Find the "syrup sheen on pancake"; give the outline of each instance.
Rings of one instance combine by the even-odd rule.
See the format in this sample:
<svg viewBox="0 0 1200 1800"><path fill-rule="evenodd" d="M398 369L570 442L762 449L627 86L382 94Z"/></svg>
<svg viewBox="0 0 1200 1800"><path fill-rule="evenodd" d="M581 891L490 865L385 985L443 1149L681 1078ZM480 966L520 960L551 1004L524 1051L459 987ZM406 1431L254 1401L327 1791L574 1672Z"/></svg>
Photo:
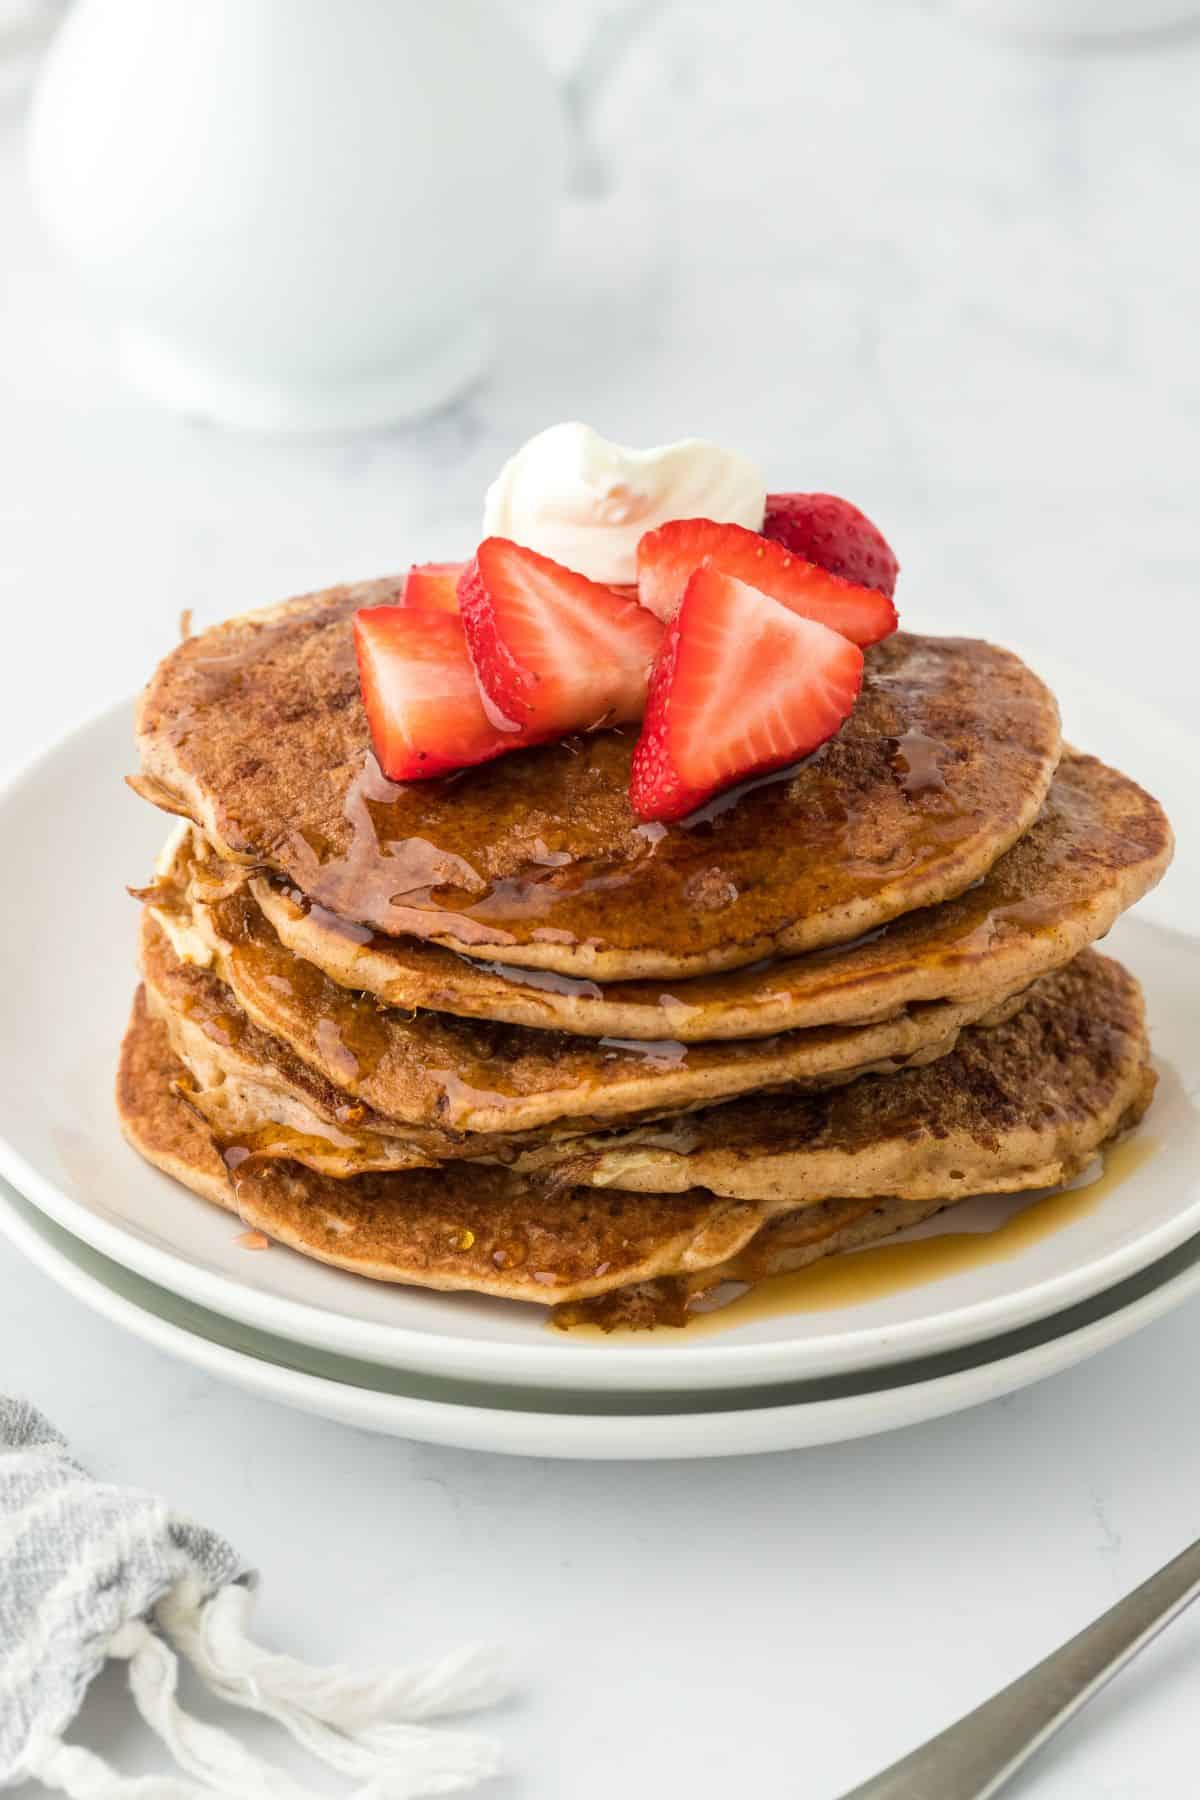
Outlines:
<svg viewBox="0 0 1200 1800"><path fill-rule="evenodd" d="M889 1073L948 1056L965 1024L1002 1024L1026 1002L1022 993L976 1014L962 1008L931 1008L929 1021L892 1021L867 1029L858 1044L859 1063L846 1059L854 1045L827 1044L839 1033L818 1033L816 1046L802 1046L778 1061L793 1081L761 1082L732 1093L704 1093L705 1071L693 1071L693 1085L655 1086L655 1067L615 1082L617 1101L608 1095L608 1113L596 1097L596 1066L586 1070L593 1085L530 1092L525 1107L512 1095L506 1108L470 1127L434 1121L399 1119L336 1085L325 1068L309 1066L291 1046L252 1021L216 975L179 963L152 922L142 933L142 966L148 1011L165 1024L173 1052L185 1066L184 1099L207 1120L221 1146L240 1156L285 1156L328 1175L354 1175L386 1168L422 1168L452 1161L493 1161L523 1168L550 1168L573 1155L578 1140L603 1129L605 1146L615 1145L614 1129L630 1129L630 1143L639 1143L638 1129L703 1105L726 1105L748 1091L793 1091L844 1084L867 1073ZM406 1098L403 1077L394 1067L363 1087L382 1098ZM797 1076L796 1069L835 1061L824 1075ZM544 1072L532 1056L527 1082ZM435 1091L447 1072L437 1068L431 1081Z"/></svg>
<svg viewBox="0 0 1200 1800"><path fill-rule="evenodd" d="M371 1135L400 1136L446 1157L490 1154L490 1140L557 1126L577 1132L599 1129L606 1121L662 1116L767 1088L838 1084L870 1070L892 1070L946 1054L965 1025L1003 1016L1021 997L923 1006L862 1028L830 1027L773 1038L692 1046L587 1039L429 1013L406 1015L338 987L282 950L251 901L232 895L216 907L196 909L207 921L198 931L213 953L212 968L188 966L174 954L157 915L144 921L141 950L143 976L159 1014L181 1019L192 1049L184 1048L182 1027L173 1034L174 1050L213 1086L236 1075L347 1132L355 1107L368 1109Z"/></svg>
<svg viewBox="0 0 1200 1800"><path fill-rule="evenodd" d="M391 938L308 905L296 892L261 874L252 875L249 889L286 948L323 969L334 981L404 1009L417 1007L599 1037L690 1042L765 1036L785 1030L882 1019L917 1001L968 1000L1019 989L1105 934L1119 915L1157 883L1171 858L1171 829L1158 803L1126 777L1090 756L1068 749L1059 765L1044 806L1027 833L966 894L908 914L854 943L682 982L606 983L464 958L433 944ZM221 886L237 874L200 840L176 878Z"/></svg>
<svg viewBox="0 0 1200 1800"><path fill-rule="evenodd" d="M747 965L776 950L801 951L845 941L898 915L964 891L1023 833L1042 804L1061 749L1057 709L1047 689L1010 653L974 640L896 635L870 651L862 696L843 731L800 766L728 792L677 826L640 825L627 802L633 734L612 730L508 756L445 781L387 783L373 761L355 672L350 619L358 607L395 598L395 581L337 589L229 622L181 645L159 666L139 709L140 793L198 822L223 854L274 870L327 910L385 933L426 938L488 960L603 980L696 974Z"/></svg>

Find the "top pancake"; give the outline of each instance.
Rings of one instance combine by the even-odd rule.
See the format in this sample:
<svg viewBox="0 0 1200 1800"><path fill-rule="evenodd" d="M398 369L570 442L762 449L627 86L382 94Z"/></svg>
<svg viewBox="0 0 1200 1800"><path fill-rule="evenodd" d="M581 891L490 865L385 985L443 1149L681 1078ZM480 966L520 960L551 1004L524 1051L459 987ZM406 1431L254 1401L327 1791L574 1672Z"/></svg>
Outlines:
<svg viewBox="0 0 1200 1800"><path fill-rule="evenodd" d="M274 869L321 907L387 934L426 938L492 961L604 979L668 976L743 966L775 950L800 951L847 940L898 915L964 891L1024 832L1041 806L1060 752L1058 714L1052 695L1015 656L978 641L897 635L869 652L862 695L843 731L803 764L720 796L685 822L639 824L627 801L633 730L603 732L506 756L453 778L401 785L383 779L371 751L354 660L351 617L357 608L394 598L395 581L327 591L229 622L178 646L158 669L142 699L137 727L144 774L133 783L146 797L199 823L224 855Z"/></svg>
<svg viewBox="0 0 1200 1800"><path fill-rule="evenodd" d="M433 944L387 937L303 904L276 879L252 874L249 889L285 947L351 990L369 992L393 1007L422 1008L598 1037L695 1043L882 1019L916 1002L966 1002L995 993L1008 993L1061 966L1098 938L1163 875L1172 851L1172 832L1160 805L1128 778L1090 756L1066 751L1041 812L1027 833L968 892L942 904L907 914L856 942L803 957L779 958L681 983L648 981L605 984L461 957ZM196 874L220 886L238 874L200 839L193 853Z"/></svg>

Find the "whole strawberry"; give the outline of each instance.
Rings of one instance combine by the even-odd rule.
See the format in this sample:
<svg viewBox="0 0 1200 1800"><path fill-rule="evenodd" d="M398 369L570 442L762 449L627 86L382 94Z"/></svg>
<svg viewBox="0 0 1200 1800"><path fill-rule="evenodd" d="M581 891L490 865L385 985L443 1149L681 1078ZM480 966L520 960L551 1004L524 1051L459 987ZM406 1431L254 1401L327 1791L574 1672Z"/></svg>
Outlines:
<svg viewBox="0 0 1200 1800"><path fill-rule="evenodd" d="M887 542L869 518L847 500L830 494L768 494L762 536L782 543L791 553L851 582L876 589L890 598L893 594L900 565Z"/></svg>

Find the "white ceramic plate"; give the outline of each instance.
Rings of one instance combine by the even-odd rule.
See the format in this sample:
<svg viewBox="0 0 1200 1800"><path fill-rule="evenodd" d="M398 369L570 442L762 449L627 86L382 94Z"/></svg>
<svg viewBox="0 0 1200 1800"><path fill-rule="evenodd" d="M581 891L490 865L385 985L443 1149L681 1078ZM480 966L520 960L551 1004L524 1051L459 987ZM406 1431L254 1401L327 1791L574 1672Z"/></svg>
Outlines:
<svg viewBox="0 0 1200 1800"><path fill-rule="evenodd" d="M571 1394L558 1389L500 1388L397 1371L307 1348L239 1324L156 1287L75 1239L0 1182L0 1231L43 1272L90 1308L159 1349L254 1394L361 1429L464 1449L587 1460L708 1458L807 1448L890 1431L970 1408L1060 1372L1111 1346L1200 1292L1200 1237L1111 1290L1051 1319L981 1345L875 1371L723 1394L674 1396Z"/></svg>
<svg viewBox="0 0 1200 1800"><path fill-rule="evenodd" d="M147 1167L119 1138L110 1099L116 1052L132 989L136 909L123 886L145 880L167 824L121 783L133 762L127 708L102 715L55 746L0 792L0 835L10 876L0 894L0 1170L41 1209L101 1252L163 1287L229 1317L327 1351L442 1376L579 1389L714 1390L862 1368L933 1353L1031 1322L1112 1286L1200 1230L1200 1034L1200 939L1187 935L1200 911L1200 865L1187 832L1168 881L1111 940L1146 984L1163 1080L1148 1126L1157 1152L1091 1213L1017 1255L853 1307L761 1318L714 1335L659 1333L620 1342L547 1330L539 1311L507 1303L376 1285L276 1248L255 1256L238 1247L234 1222ZM1137 707L1035 657L1059 690L1070 737L1094 745L1161 793L1183 828L1191 806L1191 772L1200 766L1200 744ZM963 1209L955 1228L973 1222Z"/></svg>

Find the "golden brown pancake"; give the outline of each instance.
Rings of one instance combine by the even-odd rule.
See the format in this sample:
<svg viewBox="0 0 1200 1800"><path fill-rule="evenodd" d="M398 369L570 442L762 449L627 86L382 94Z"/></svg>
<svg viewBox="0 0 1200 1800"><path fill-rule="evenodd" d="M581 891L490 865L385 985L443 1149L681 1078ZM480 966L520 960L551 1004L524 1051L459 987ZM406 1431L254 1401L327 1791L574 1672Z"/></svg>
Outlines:
<svg viewBox="0 0 1200 1800"><path fill-rule="evenodd" d="M184 1068L179 1088L182 1099L206 1120L222 1146L236 1145L255 1153L290 1154L328 1173L358 1172L370 1168L432 1167L466 1153L467 1137L412 1125L401 1134L393 1121L379 1118L370 1107L352 1101L278 1042L256 1028L210 976L201 983L177 978L153 943L143 950L145 1004L149 1015L164 1026L174 1055ZM499 1158L508 1140L474 1133L475 1154Z"/></svg>
<svg viewBox="0 0 1200 1800"><path fill-rule="evenodd" d="M370 1110L369 1132L405 1136L438 1156L491 1154L496 1145L463 1143L463 1135L514 1134L565 1123L582 1132L615 1120L662 1115L769 1088L847 1081L869 1069L890 1070L947 1053L960 1030L984 1016L1000 1016L1010 996L918 1006L864 1027L836 1026L753 1040L692 1045L590 1039L432 1013L405 1014L341 987L285 950L244 891L195 908L189 916L213 954L211 970L181 962L156 918L144 920L141 951L143 974L162 1010L185 1014L200 1044L226 1072L257 1081L342 1126L347 1102L358 1101ZM173 1046L209 1087L213 1080L176 1032ZM299 1124L290 1102L282 1113L265 1111L258 1123ZM232 1045L240 1050L236 1069L228 1068Z"/></svg>
<svg viewBox="0 0 1200 1800"><path fill-rule="evenodd" d="M209 1124L218 1142L241 1153L286 1157L338 1178L381 1170L431 1166L457 1160L497 1161L524 1171L546 1170L576 1154L601 1125L605 1147L619 1143L613 1122L572 1118L514 1133L441 1131L385 1117L366 1105L354 1103L242 1015L227 1034L221 1026L237 1017L232 1002L194 1006L194 988L179 1009L165 995L183 985L170 979L156 986L151 968L145 985L149 1012L166 1026L172 1050L187 1071L180 1094ZM948 1054L956 1040L954 1034L903 1064L885 1060L865 1065L863 1072L886 1072ZM1002 1022L1027 1002L1019 995L997 1006L987 1017L987 1024ZM632 1116L630 1143L639 1143L638 1130L647 1120L673 1115L657 1112ZM839 1080L857 1079L855 1071L846 1071Z"/></svg>
<svg viewBox="0 0 1200 1800"><path fill-rule="evenodd" d="M287 1162L250 1158L231 1172L202 1121L177 1096L184 1071L170 1050L164 1025L148 1015L140 989L122 1048L117 1087L118 1114L128 1142L145 1158L189 1188L291 1247L325 1262L377 1279L548 1304L585 1299L623 1286L721 1266L748 1245L775 1209L716 1199L704 1193L660 1199L587 1189L550 1192L506 1170L483 1164L337 1182ZM887 1208L832 1201L811 1210L813 1255L846 1241L853 1226L875 1214L875 1236L914 1221L907 1213L891 1224Z"/></svg>
<svg viewBox="0 0 1200 1800"><path fill-rule="evenodd" d="M184 1077L161 1022L150 1018L140 989L121 1054L116 1097L123 1130L135 1150L186 1185L274 1238L315 1258L374 1278L442 1289L462 1289L541 1303L576 1301L647 1281L726 1268L774 1221L795 1217L791 1204L720 1199L702 1191L655 1196L617 1190L558 1187L552 1191L502 1168L471 1164L335 1181L290 1162L250 1157L229 1171L204 1124L178 1099L175 1084ZM944 1205L949 1194L921 1202L822 1198L804 1210L813 1227L811 1251L869 1241ZM1029 1093L1016 1126L986 1092L961 1096L960 1125L1000 1154L1009 1129L1022 1130L1039 1109L1038 1096ZM1144 1068L1117 1129L1134 1122L1149 1100L1153 1079ZM766 1249L760 1270L797 1265L798 1250L785 1237L777 1263ZM1079 1123L1073 1135L1073 1154L1081 1154L1086 1133ZM1029 1186L1043 1186L1041 1167L1027 1171ZM1100 1094L1095 1075L1087 1092Z"/></svg>
<svg viewBox="0 0 1200 1800"><path fill-rule="evenodd" d="M447 1149L447 1160L491 1159L558 1181L662 1192L702 1186L731 1197L802 1202L815 1196L944 1198L947 1172L952 1169L958 1193L978 1191L990 1179L999 1189L1013 1170L1022 1188L1032 1167L1052 1186L1095 1150L1095 1128L1108 1137L1137 1090L1146 1053L1140 991L1120 966L1086 951L1077 962L997 1009L995 1020L965 1030L941 1048L944 1070L926 1059L899 1073L861 1075L838 1095L815 1087L760 1091L712 1107L640 1122L630 1117L588 1136L576 1121L511 1136L467 1134ZM285 1157L337 1178L428 1163L434 1158L433 1133L404 1127L370 1112L361 1120L336 1117L281 1073L287 1058L270 1061L270 1041L249 1026L235 1053L210 1043L200 1059L151 982L148 992L195 1084L188 1097L224 1144L259 1154ZM1043 1085L1034 1127L1017 1132L1035 1074ZM998 1127L977 1133L978 1108L986 1096ZM255 1063L251 1038L268 1047Z"/></svg>
<svg viewBox="0 0 1200 1800"><path fill-rule="evenodd" d="M198 822L224 856L272 868L318 905L386 933L430 939L491 960L603 979L691 974L746 965L772 951L803 951L849 939L892 918L964 891L1023 833L1041 805L1061 749L1057 709L1049 691L1013 655L979 641L898 634L868 652L863 693L842 731L802 764L723 794L680 824L640 824L627 802L633 730L602 732L510 755L444 780L399 784L384 780L372 755L354 660L351 621L356 608L395 597L395 581L332 590L229 622L176 647L143 693L137 726L144 773L132 782L149 800Z"/></svg>
<svg viewBox="0 0 1200 1800"><path fill-rule="evenodd" d="M612 1121L566 1120L516 1133L440 1133L382 1117L368 1107L348 1106L338 1091L311 1074L287 1086L280 1078L281 1066L297 1067L294 1058L267 1061L255 1055L255 1040L277 1052L278 1044L250 1026L234 1047L208 1039L193 1017L171 1011L147 982L148 1009L166 1025L172 1049L188 1073L180 1094L209 1124L217 1141L227 1150L261 1156L285 1157L338 1179L375 1171L437 1166L438 1161L494 1161L524 1172L550 1172L596 1142L596 1124L604 1126L603 1145L610 1150L623 1142L640 1146L648 1115L631 1116L627 1136ZM921 1065L952 1050L957 1039L953 1035L903 1064L879 1061L839 1079ZM989 1026L1003 1022L1027 1002L1019 995L997 1006L984 1022ZM654 1112L650 1120L679 1116Z"/></svg>
<svg viewBox="0 0 1200 1800"><path fill-rule="evenodd" d="M856 1198L881 1195L914 1200L1058 1185L1078 1173L1104 1141L1144 1113L1154 1090L1142 995L1138 983L1119 963L1088 950L1066 969L1043 978L1025 1005L1001 1026L964 1030L949 1056L888 1077L868 1075L848 1086L814 1093L759 1095L620 1136L614 1146L584 1145L556 1165L556 1178L665 1194L701 1185L716 1193L796 1204L819 1197Z"/></svg>
<svg viewBox="0 0 1200 1800"><path fill-rule="evenodd" d="M605 984L466 959L435 945L387 937L300 903L278 880L253 875L250 890L285 945L342 984L403 1008L419 1007L587 1035L695 1041L762 1036L786 1030L883 1018L914 1001L967 1000L1016 989L1069 960L1108 931L1118 916L1157 883L1171 858L1172 832L1160 806L1136 784L1092 757L1066 751L1041 812L1027 833L964 895L893 922L856 944L666 986L656 982ZM199 874L218 884L232 872L201 840Z"/></svg>

